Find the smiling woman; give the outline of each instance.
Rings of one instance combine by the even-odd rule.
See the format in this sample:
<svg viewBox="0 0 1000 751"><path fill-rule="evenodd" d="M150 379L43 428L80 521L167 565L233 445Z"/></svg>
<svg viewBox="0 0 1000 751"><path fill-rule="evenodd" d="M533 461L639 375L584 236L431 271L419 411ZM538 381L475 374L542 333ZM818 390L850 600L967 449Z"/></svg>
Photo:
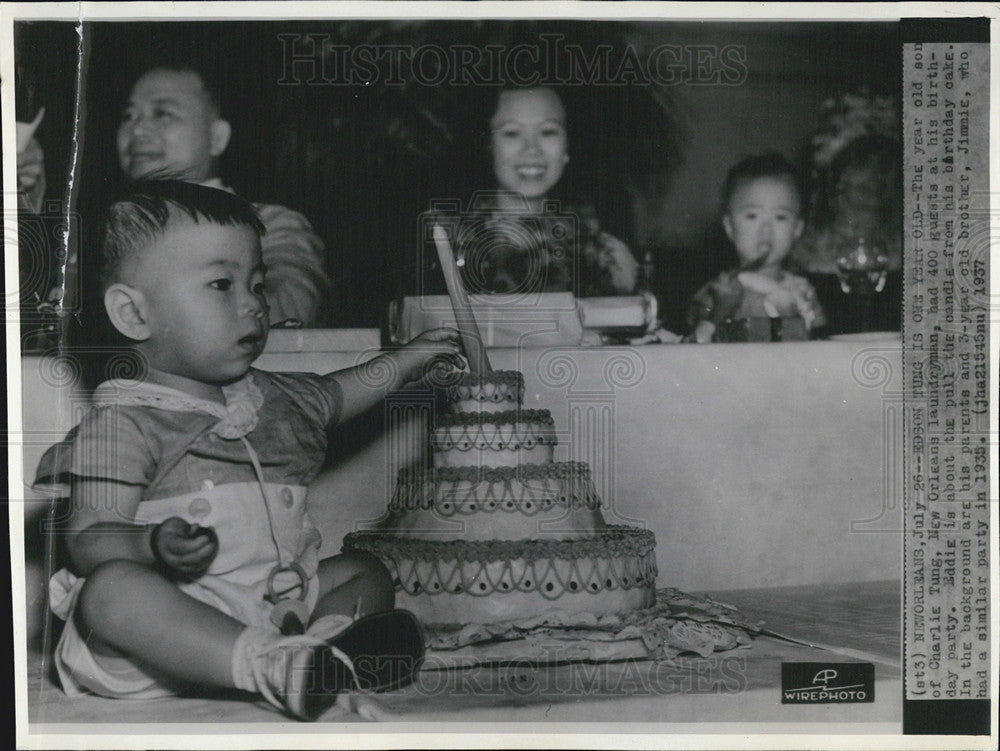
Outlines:
<svg viewBox="0 0 1000 751"><path fill-rule="evenodd" d="M522 196L531 210L536 213L540 212L544 200L559 181L569 160L564 108L557 94L550 87L503 91L499 96L496 110L491 119L491 148L495 175L500 188ZM503 208L510 208L510 195L501 194L498 198L498 205Z"/></svg>
<svg viewBox="0 0 1000 751"><path fill-rule="evenodd" d="M495 190L476 193L466 210L446 221L453 229L462 264L463 280L471 291L508 293L572 291L580 296L630 294L638 280L638 263L624 243L602 230L594 209L562 201L559 186L570 158L567 112L558 90L547 86L501 88L489 120L489 152L491 156Z"/></svg>

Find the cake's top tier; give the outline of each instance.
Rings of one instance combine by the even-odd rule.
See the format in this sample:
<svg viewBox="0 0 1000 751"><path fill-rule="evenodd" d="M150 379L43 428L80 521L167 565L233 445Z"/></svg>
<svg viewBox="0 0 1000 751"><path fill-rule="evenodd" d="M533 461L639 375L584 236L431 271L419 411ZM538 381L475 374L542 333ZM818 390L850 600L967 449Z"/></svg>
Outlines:
<svg viewBox="0 0 1000 751"><path fill-rule="evenodd" d="M513 410L519 408L523 402L524 386L523 375L518 371L504 371L500 370L478 375L469 373L461 375L457 382L447 387L446 396L453 412L500 412Z"/></svg>

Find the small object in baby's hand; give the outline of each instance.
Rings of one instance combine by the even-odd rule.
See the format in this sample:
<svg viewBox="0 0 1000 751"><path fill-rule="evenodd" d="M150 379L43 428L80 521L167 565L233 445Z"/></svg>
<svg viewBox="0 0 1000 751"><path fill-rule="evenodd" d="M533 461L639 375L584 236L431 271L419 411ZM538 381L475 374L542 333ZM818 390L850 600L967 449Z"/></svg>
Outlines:
<svg viewBox="0 0 1000 751"><path fill-rule="evenodd" d="M197 524L192 524L189 530L192 537L206 537L213 543L218 544L218 537L214 527L202 527Z"/></svg>

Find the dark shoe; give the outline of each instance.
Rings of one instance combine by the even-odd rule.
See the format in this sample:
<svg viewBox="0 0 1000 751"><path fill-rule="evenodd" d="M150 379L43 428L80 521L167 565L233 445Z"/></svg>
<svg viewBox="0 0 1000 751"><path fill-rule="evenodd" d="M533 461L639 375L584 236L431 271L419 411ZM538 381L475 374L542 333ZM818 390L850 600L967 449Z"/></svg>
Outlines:
<svg viewBox="0 0 1000 751"><path fill-rule="evenodd" d="M326 641L331 648L327 658L335 662L325 672L338 685L353 685L364 691L383 692L399 689L413 682L425 653L424 635L420 623L411 612L403 610L394 610L363 616ZM336 651L342 652L351 661L357 680L355 684L347 668L337 656ZM346 684L339 680L348 680Z"/></svg>

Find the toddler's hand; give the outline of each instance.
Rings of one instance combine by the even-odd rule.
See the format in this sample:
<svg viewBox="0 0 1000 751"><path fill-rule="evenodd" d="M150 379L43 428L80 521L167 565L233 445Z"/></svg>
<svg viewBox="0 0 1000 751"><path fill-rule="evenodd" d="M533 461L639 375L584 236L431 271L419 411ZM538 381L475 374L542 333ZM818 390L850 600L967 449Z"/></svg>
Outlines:
<svg viewBox="0 0 1000 751"><path fill-rule="evenodd" d="M711 292L714 303L712 321L716 327L727 319L736 315L742 302L744 294L744 289L741 283L741 277L734 274L723 274L712 286Z"/></svg>
<svg viewBox="0 0 1000 751"><path fill-rule="evenodd" d="M601 232L600 243L602 250L598 256L598 264L604 271L608 273L613 287L620 292L633 292L638 280L639 264L628 247L624 242L606 233Z"/></svg>
<svg viewBox="0 0 1000 751"><path fill-rule="evenodd" d="M717 327L713 322L706 320L702 320L697 325L691 337L695 343L707 343L711 342Z"/></svg>
<svg viewBox="0 0 1000 751"><path fill-rule="evenodd" d="M789 290L782 287L774 280L761 274L753 272L740 272L739 277L739 282L747 288L765 296L765 311L770 307L768 314L772 317L778 317L782 315L794 315L797 311L795 295Z"/></svg>
<svg viewBox="0 0 1000 751"><path fill-rule="evenodd" d="M459 334L456 330L445 328L427 330L403 346L396 354L397 363L404 383L418 380L428 374L430 370L447 364L459 369L465 368L465 361L462 355Z"/></svg>
<svg viewBox="0 0 1000 751"><path fill-rule="evenodd" d="M173 576L179 579L193 580L203 576L218 553L218 538L213 528L188 523L180 517L171 517L156 526L151 535L150 542L155 559Z"/></svg>

